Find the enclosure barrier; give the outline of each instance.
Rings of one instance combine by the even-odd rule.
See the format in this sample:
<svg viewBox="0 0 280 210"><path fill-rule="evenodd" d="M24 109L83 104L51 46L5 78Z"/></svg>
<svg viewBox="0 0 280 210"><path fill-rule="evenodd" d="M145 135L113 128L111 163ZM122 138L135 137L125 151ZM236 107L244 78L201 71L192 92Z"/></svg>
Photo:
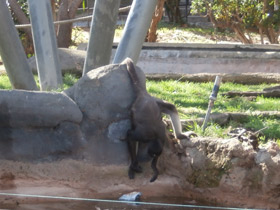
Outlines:
<svg viewBox="0 0 280 210"><path fill-rule="evenodd" d="M64 200L83 201L97 202L108 203L120 203L124 204L143 205L148 205L159 206L172 207L191 208L211 209L230 210L245 210L243 209L252 210L262 210L260 209L241 208L225 207L209 206L205 206L186 204L180 204L162 203L150 202L130 201L114 200L104 199L84 198L73 197L55 196L41 195L29 194L9 193L0 193L0 195L5 196L21 197L38 198L49 199Z"/></svg>

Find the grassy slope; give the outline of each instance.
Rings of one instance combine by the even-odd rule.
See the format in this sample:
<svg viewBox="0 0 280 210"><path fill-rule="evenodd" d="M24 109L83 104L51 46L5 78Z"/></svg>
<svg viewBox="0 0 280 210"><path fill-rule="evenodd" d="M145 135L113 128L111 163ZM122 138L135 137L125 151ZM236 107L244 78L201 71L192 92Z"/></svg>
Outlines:
<svg viewBox="0 0 280 210"><path fill-rule="evenodd" d="M208 99L214 83L192 83L176 81L165 81L159 82L151 81L147 81L147 87L149 92L153 95L171 102L177 106L182 119L193 119L197 117L204 117L208 104ZM177 25L161 22L158 27L158 37L157 42L190 43L237 43L238 41L233 33L227 32L219 32L213 29L205 29L184 27L180 27ZM259 96L255 101L250 101L245 98L238 98L230 99L219 95L212 112L217 112L221 113L226 112L240 112L263 111L280 111L279 99L267 99ZM272 118L266 119L259 117L252 117L248 122L244 122L242 125L234 124L229 125L233 127L241 126L258 130L264 127L269 126L264 132L267 138L280 140L280 131L279 127L280 121ZM220 93L232 90L248 91L253 90L262 90L264 87L273 86L273 84L269 85L265 85L252 86L229 83L221 84ZM88 42L89 34L88 35L89 30L74 28L72 34L73 48L82 42ZM211 124L203 135L217 136L222 137L226 134L227 128L221 128L217 125ZM63 88L66 89L74 84L77 79L74 75L66 74L64 77L64 83ZM11 86L7 77L8 76L0 76L0 89L11 89ZM118 27L115 32L115 36L114 41L117 42L119 41L123 31L123 27ZM201 129L197 126L194 128L196 132L202 134ZM257 40L259 38L253 35L252 37ZM36 75L35 78L38 85L38 78Z"/></svg>
<svg viewBox="0 0 280 210"><path fill-rule="evenodd" d="M150 94L168 101L175 104L179 111L181 119L194 119L197 117L204 117L205 113L207 109L209 96L212 90L213 83L198 83L169 80L170 81L163 81L159 82L153 81L147 81L147 88ZM224 96L218 95L218 98L212 111L213 112L221 113L226 112L247 112L249 113L253 111L280 111L280 99L257 97L255 101L250 101L247 99L242 97L234 98L228 98ZM269 129L264 130L265 138L280 140L280 130L279 128L280 120L272 118L251 117L250 120L244 121L242 125L234 122L227 126L238 127L244 127L257 130L267 126ZM247 85L243 85L231 83L222 83L220 89L219 93L223 93L231 90L248 91L257 91L267 87L273 86L277 84ZM221 137L225 137L229 127L221 128L219 125L211 124L207 129L205 133L203 134L200 127L196 125L193 129L201 135ZM64 77L64 89L66 89L74 84L79 79L72 74L66 74ZM2 75L0 78L0 89L11 89L10 83L6 75ZM38 78L36 75L34 79L38 82Z"/></svg>
<svg viewBox="0 0 280 210"><path fill-rule="evenodd" d="M72 86L78 79L75 75L69 74L65 74L63 78L63 89L66 89ZM0 89L12 89L12 87L9 80L8 76L4 74L5 75L0 75ZM37 84L38 88L40 88L39 85L39 79L37 75L35 75L34 78Z"/></svg>
<svg viewBox="0 0 280 210"><path fill-rule="evenodd" d="M182 82L170 80L171 81L154 82L156 81L148 81L147 84L148 91L153 95L175 104L178 109L182 119L193 119L197 117L204 117L208 106L208 100L214 83L202 83ZM231 83L222 83L220 89L217 101L216 101L212 112L222 113L227 112L245 112L249 113L255 111L280 111L280 99L274 98L257 97L255 101L251 101L243 97L229 98L225 96L221 96L220 93L224 93L231 90L246 91L260 91L264 88L276 85L277 84L247 85L243 85ZM228 126L237 127L245 127L254 130L258 130L262 128L269 127L263 131L265 136L264 139L268 138L271 139L280 140L280 131L279 126L280 120L274 118L252 117L248 120L242 122L242 125L232 121ZM222 129L219 125L211 124L207 129L204 135L216 136L221 137L225 137L228 129L228 127ZM199 126L195 126L196 132L202 134L201 128Z"/></svg>

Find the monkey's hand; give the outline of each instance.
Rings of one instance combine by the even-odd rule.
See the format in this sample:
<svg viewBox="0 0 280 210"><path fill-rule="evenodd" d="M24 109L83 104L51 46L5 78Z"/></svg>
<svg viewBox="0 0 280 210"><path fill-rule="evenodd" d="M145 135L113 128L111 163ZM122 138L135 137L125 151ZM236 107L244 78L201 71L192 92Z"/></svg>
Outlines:
<svg viewBox="0 0 280 210"><path fill-rule="evenodd" d="M177 139L181 140L185 139L189 140L189 136L182 133L178 135L177 134Z"/></svg>
<svg viewBox="0 0 280 210"><path fill-rule="evenodd" d="M183 149L182 142L182 141L186 141L190 140L191 137L195 137L198 135L196 134L192 131L187 131L189 132L182 133L178 135L177 134L177 139L176 143L178 148Z"/></svg>
<svg viewBox="0 0 280 210"><path fill-rule="evenodd" d="M188 140L189 139L192 137L197 137L197 134L195 132L191 131L186 131L188 132L185 132L181 134L182 136L183 137L187 137ZM180 139L186 139L186 138L181 138L177 137Z"/></svg>
<svg viewBox="0 0 280 210"><path fill-rule="evenodd" d="M184 139L188 140L192 137L196 137L198 135L192 131L188 131L183 133L182 133L178 135L177 134L177 139L183 140Z"/></svg>

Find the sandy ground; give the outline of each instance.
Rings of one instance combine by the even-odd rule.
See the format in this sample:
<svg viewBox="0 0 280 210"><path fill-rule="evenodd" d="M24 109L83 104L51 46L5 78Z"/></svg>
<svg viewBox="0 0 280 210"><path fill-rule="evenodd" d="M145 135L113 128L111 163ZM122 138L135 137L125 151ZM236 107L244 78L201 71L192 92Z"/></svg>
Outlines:
<svg viewBox="0 0 280 210"><path fill-rule="evenodd" d="M197 189L187 183L183 177L179 177L177 173L160 168L160 175L154 183L148 182L152 175L152 172L148 162L144 167L144 172L136 176L134 180L130 180L127 175L127 165L113 166L94 166L90 163L84 160L79 160L65 159L61 161L37 163L29 163L1 160L0 177L0 193L10 193L40 195L83 198L106 199L118 200L121 195L135 191L142 193L141 201L153 201L171 203L185 203L199 205L214 205L232 207L260 208L277 207L273 204L267 203L268 199L250 195L244 197L237 192L229 193L218 188L208 189ZM108 204L93 203L52 199L19 197L0 195L0 209L43 209L47 210L60 209L60 210L67 209L75 210L82 209L164 209L160 207L147 208L120 206L116 208L115 204ZM171 209L179 209L177 208L168 208Z"/></svg>
<svg viewBox="0 0 280 210"><path fill-rule="evenodd" d="M134 180L129 180L127 176L127 166L94 166L84 161L70 160L68 159L50 163L28 163L9 161L1 161L0 181L0 193L13 193L39 195L60 196L86 198L118 199L123 194L135 191L141 192L143 200L153 197L161 197L164 195L171 195L174 197L184 197L183 191L179 185L178 180L174 177L170 177L162 174L156 182L150 183L151 172L148 168L143 174L136 176ZM57 200L4 196L0 196L0 208L13 208L30 203L35 203L58 202Z"/></svg>

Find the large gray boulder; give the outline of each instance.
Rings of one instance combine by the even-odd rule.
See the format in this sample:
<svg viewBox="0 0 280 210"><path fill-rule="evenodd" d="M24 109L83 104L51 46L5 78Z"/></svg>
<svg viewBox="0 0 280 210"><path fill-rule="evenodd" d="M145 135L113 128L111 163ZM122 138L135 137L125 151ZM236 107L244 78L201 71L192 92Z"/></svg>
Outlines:
<svg viewBox="0 0 280 210"><path fill-rule="evenodd" d="M98 164L127 164L129 159L125 139L127 131L130 127L130 107L135 97L129 76L125 64L118 65L108 65L91 71L84 76L72 87L62 93L22 91L17 90L7 91L0 91L0 158L33 160L58 158L67 155L69 158L73 153L83 157L89 158L94 162ZM138 75L141 81L141 85L145 86L145 76L143 72L138 69Z"/></svg>
<svg viewBox="0 0 280 210"><path fill-rule="evenodd" d="M126 65L122 64L118 65L108 65L91 71L84 76L72 87L64 92L66 94L76 102L83 114L83 120L81 123L81 129L88 143L86 149L86 153L95 163L123 164L129 161L126 142L122 141L125 139L127 130L130 128L130 107L135 97L129 76L127 72ZM144 86L145 80L145 76L143 72L138 69L138 75Z"/></svg>
<svg viewBox="0 0 280 210"><path fill-rule="evenodd" d="M17 90L13 90L9 91L5 90L0 90L0 103L1 107L0 112L0 125L3 126L17 127L21 128L28 127L53 127L57 126L60 122L65 121L69 121L78 124L82 121L82 114L76 103L64 94L52 92L27 91Z"/></svg>
<svg viewBox="0 0 280 210"><path fill-rule="evenodd" d="M24 91L16 90L8 91L0 90L0 158L4 158L18 160L32 160L56 158L66 155L71 155L76 152L79 147L82 146L83 138L79 125L82 120L82 114L75 102L65 95L60 93L44 92Z"/></svg>

